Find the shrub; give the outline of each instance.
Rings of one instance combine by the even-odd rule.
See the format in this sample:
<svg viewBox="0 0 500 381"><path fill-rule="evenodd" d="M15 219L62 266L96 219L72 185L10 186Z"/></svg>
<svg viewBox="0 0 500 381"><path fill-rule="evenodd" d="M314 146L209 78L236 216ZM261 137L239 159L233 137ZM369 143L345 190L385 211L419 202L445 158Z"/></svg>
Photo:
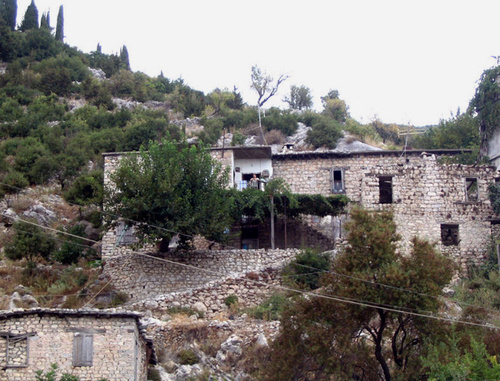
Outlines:
<svg viewBox="0 0 500 381"><path fill-rule="evenodd" d="M247 314L251 317L256 319L267 320L279 320L282 314L285 309L290 303L287 297L283 294L276 293L256 307L251 308L247 310Z"/></svg>
<svg viewBox="0 0 500 381"><path fill-rule="evenodd" d="M313 121L312 127L307 133L306 142L310 144L316 148L324 146L330 149L335 149L337 142L342 136L342 127L340 123L333 119L323 116Z"/></svg>
<svg viewBox="0 0 500 381"><path fill-rule="evenodd" d="M238 297L236 295L232 294L225 298L224 302L227 307L232 307L230 306L234 305L238 303Z"/></svg>
<svg viewBox="0 0 500 381"><path fill-rule="evenodd" d="M319 280L322 273L329 270L330 266L330 259L328 255L311 249L306 249L301 254L297 255L296 259L285 267L282 272L282 276L301 288L310 289L315 289L319 287Z"/></svg>
<svg viewBox="0 0 500 381"><path fill-rule="evenodd" d="M198 363L199 359L197 355L190 349L185 349L180 351L179 351L177 355L179 359L179 363L182 365L193 365Z"/></svg>
<svg viewBox="0 0 500 381"><path fill-rule="evenodd" d="M157 369L153 367L149 367L147 373L147 379L150 381L162 381L160 373Z"/></svg>
<svg viewBox="0 0 500 381"><path fill-rule="evenodd" d="M274 129L272 130L271 130L265 134L265 141L269 144L277 144L282 145L286 140L286 139L285 135L281 131Z"/></svg>

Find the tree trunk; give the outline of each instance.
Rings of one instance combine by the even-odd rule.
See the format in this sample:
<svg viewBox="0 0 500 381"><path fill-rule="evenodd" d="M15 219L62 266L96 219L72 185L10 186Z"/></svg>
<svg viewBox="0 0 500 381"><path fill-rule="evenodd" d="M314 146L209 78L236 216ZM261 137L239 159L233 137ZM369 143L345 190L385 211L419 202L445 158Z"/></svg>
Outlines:
<svg viewBox="0 0 500 381"><path fill-rule="evenodd" d="M377 360L382 368L384 375L385 381L391 381L391 374L389 368L385 359L382 352L382 348L383 332L386 326L386 317L385 312L381 310L377 310L380 317L380 324L379 328L376 333L375 344L375 355Z"/></svg>

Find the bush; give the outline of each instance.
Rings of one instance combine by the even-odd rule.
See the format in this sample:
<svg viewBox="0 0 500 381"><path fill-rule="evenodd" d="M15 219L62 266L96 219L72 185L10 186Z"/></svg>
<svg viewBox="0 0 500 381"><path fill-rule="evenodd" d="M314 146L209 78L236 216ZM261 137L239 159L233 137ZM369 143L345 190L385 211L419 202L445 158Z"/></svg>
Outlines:
<svg viewBox="0 0 500 381"><path fill-rule="evenodd" d="M335 149L337 142L342 136L342 127L340 123L333 119L323 116L313 121L312 127L307 133L306 142L310 144L316 148L323 146L330 149Z"/></svg>
<svg viewBox="0 0 500 381"><path fill-rule="evenodd" d="M322 274L330 269L330 259L328 255L311 249L306 249L296 257L297 258L285 267L282 272L282 276L295 285L297 285L301 288L314 290L319 287L319 281Z"/></svg>
<svg viewBox="0 0 500 381"><path fill-rule="evenodd" d="M281 131L285 136L289 136L294 134L297 130L297 122L298 120L296 114L292 113L289 111L284 111L274 107L266 111L266 116L261 120L263 125L267 131L276 130Z"/></svg>
<svg viewBox="0 0 500 381"><path fill-rule="evenodd" d="M190 349L185 349L180 351L179 351L177 355L179 359L179 363L182 365L193 365L198 363L199 359L197 355Z"/></svg>
<svg viewBox="0 0 500 381"><path fill-rule="evenodd" d="M247 310L247 314L251 317L256 319L267 320L279 320L283 312L290 302L286 296L282 294L276 293L256 307L251 308Z"/></svg>
<svg viewBox="0 0 500 381"><path fill-rule="evenodd" d="M236 295L232 294L225 298L224 302L227 307L232 307L230 306L234 305L238 303L238 297Z"/></svg>

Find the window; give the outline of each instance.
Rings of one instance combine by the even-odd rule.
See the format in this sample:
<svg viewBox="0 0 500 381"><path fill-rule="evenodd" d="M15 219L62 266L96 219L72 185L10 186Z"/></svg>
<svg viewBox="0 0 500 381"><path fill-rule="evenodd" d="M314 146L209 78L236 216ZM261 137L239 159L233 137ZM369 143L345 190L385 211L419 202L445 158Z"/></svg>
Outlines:
<svg viewBox="0 0 500 381"><path fill-rule="evenodd" d="M0 355L0 365L5 368L27 367L28 363L28 337L35 334L15 334L2 332L0 334L1 338L0 347L1 352Z"/></svg>
<svg viewBox="0 0 500 381"><path fill-rule="evenodd" d="M137 238L135 236L134 232L134 228L125 224L126 223L122 221L117 225L116 230L116 236L118 241L117 245L121 246L124 245L129 245L137 242Z"/></svg>
<svg viewBox="0 0 500 381"><path fill-rule="evenodd" d="M444 246L458 246L459 244L459 225L455 224L442 224L441 227L441 241Z"/></svg>
<svg viewBox="0 0 500 381"><path fill-rule="evenodd" d="M330 173L331 173L331 193L343 193L345 192L344 181L344 171L341 169L332 169Z"/></svg>
<svg viewBox="0 0 500 381"><path fill-rule="evenodd" d="M391 204L393 201L392 180L392 176L383 176L379 177L379 203L382 204Z"/></svg>
<svg viewBox="0 0 500 381"><path fill-rule="evenodd" d="M87 333L78 332L74 333L73 344L73 366L83 367L84 366L92 366L93 360L93 334Z"/></svg>
<svg viewBox="0 0 500 381"><path fill-rule="evenodd" d="M466 178L465 181L466 198L466 202L475 202L479 200L478 189L478 183L477 178Z"/></svg>

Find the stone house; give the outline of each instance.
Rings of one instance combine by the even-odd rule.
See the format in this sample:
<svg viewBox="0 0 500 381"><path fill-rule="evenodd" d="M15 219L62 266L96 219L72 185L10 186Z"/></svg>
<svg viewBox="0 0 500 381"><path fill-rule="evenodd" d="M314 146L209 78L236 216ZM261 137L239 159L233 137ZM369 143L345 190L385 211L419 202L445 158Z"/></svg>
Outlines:
<svg viewBox="0 0 500 381"><path fill-rule="evenodd" d="M331 195L344 194L354 203L371 210L392 210L405 246L417 235L437 243L441 252L450 253L463 267L469 262L477 262L484 257L497 219L494 214L488 196L487 187L500 176L494 166L448 164L445 158L462 153L462 150L430 150L339 152L334 151L314 152L302 151L273 154L270 147L250 147L218 148L211 151L212 156L230 169L229 187L244 188L249 178L255 173L260 178L283 178L290 186L294 193ZM348 216L341 216L324 222L310 216L309 221L325 235L333 239L342 238L342 223ZM250 248L265 247L265 229L253 229L253 236L242 236L241 248L246 247L243 240L263 242ZM121 154L105 154L105 182L109 184L109 175L117 165ZM109 238L104 246L115 245ZM300 238L300 233L297 228L293 235ZM306 236L311 237L311 233L307 231Z"/></svg>
<svg viewBox="0 0 500 381"><path fill-rule="evenodd" d="M35 371L48 371L53 363L58 365L58 374L66 373L79 377L81 381L106 379L110 381L146 381L147 363L150 358L152 345L145 337L139 322L140 315L136 313L99 310L74 310L32 309L30 310L17 310L0 313L0 380L18 381L35 379Z"/></svg>

